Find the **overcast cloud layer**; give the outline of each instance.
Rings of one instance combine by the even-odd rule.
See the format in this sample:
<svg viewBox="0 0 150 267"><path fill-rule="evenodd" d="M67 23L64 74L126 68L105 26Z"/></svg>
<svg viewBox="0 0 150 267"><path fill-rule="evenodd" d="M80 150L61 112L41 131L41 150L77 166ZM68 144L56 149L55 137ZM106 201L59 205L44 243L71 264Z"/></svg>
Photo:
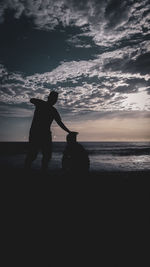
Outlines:
<svg viewBox="0 0 150 267"><path fill-rule="evenodd" d="M149 1L116 0L94 1L64 1L52 1L48 0L42 1L20 1L6 0L1 2L0 7L0 27L2 39L2 47L0 53L0 75L1 83L0 92L1 112L2 116L31 116L29 100L32 97L44 98L53 88L60 93L59 110L67 116L76 113L80 115L90 114L90 116L107 116L108 113L117 114L116 112L124 112L125 116L131 115L135 116L135 111L141 112L141 116L148 116L150 109L150 6Z"/></svg>

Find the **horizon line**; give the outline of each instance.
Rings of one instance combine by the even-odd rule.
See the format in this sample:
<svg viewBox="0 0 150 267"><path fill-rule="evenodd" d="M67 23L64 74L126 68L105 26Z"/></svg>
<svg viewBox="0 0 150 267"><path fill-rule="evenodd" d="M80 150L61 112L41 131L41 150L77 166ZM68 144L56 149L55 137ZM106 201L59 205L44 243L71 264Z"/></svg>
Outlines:
<svg viewBox="0 0 150 267"><path fill-rule="evenodd" d="M94 142L92 143L97 142L150 142L150 140L96 140L92 141L88 140L84 141L86 140L80 140L78 141L77 139L77 142ZM18 140L20 141L14 140L12 141L11 139L10 141L6 140L4 141L0 140L0 143L3 143L10 142L8 143L13 142L11 143L16 142L20 143L19 142L29 143L28 139L27 141L23 140ZM63 141L57 140L59 141L52 141L52 143L61 142L68 142L65 140L61 140Z"/></svg>

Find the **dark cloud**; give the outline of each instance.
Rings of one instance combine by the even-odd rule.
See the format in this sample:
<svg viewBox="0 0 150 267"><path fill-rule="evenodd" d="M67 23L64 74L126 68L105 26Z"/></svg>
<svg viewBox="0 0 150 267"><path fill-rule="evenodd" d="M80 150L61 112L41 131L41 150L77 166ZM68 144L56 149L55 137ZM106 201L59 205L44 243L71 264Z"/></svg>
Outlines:
<svg viewBox="0 0 150 267"><path fill-rule="evenodd" d="M118 71L120 70L124 72L137 73L139 73L143 75L148 74L149 74L150 56L150 52L145 53L141 53L141 54L136 56L136 59L135 56L135 50L132 55L126 53L122 58L110 58L106 60L104 65L103 68L106 71L110 70L111 71Z"/></svg>
<svg viewBox="0 0 150 267"><path fill-rule="evenodd" d="M128 13L130 4L131 6L131 1L114 0L110 0L112 1L109 1L105 11L105 17L108 22L107 25L107 27L111 29L112 28L125 21L128 19Z"/></svg>
<svg viewBox="0 0 150 267"><path fill-rule="evenodd" d="M118 86L113 90L120 93L134 93L139 92L137 91L141 88L146 88L147 91L148 89L149 84L150 86L150 80L148 80L146 81L145 79L141 78L142 79L138 78L134 78L130 79L126 79L126 85L122 85Z"/></svg>
<svg viewBox="0 0 150 267"><path fill-rule="evenodd" d="M150 95L150 87L147 87L146 91L147 89L147 94Z"/></svg>
<svg viewBox="0 0 150 267"><path fill-rule="evenodd" d="M127 64L125 64L124 70L130 72L135 73L139 72L137 73L145 74L149 74L150 70L150 52L146 53L140 55L134 60L131 59Z"/></svg>
<svg viewBox="0 0 150 267"><path fill-rule="evenodd" d="M130 59L120 58L111 58L107 59L103 67L103 70L106 71L118 71L122 70L125 64L125 60L129 60Z"/></svg>

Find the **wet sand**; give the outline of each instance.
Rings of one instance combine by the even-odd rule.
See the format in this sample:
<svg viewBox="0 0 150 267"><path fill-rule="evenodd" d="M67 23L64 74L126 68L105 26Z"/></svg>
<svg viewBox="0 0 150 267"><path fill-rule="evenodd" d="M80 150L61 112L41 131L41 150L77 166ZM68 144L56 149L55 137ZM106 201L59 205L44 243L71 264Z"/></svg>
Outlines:
<svg viewBox="0 0 150 267"><path fill-rule="evenodd" d="M44 175L38 170L33 170L30 172L26 172L21 168L5 168L1 167L1 173L0 186L2 201L2 205L4 208L4 213L3 217L6 221L7 232L11 235L15 234L12 240L16 239L16 232L22 235L23 244L26 241L31 251L33 242L43 246L47 237L52 247L57 247L58 243L61 249L64 248L66 241L68 244L67 251L74 260L81 250L83 257L90 260L90 254L84 254L85 249L92 251L94 247L94 256L92 256L90 264L96 266L98 261L99 266L104 255L105 264L101 266L119 266L123 267L130 266L147 266L147 255L149 255L147 243L148 239L149 225L149 198L150 172L145 171L139 172L91 172L85 177L79 175L77 176L68 177L59 170L54 170ZM39 234L42 229L43 242L39 244ZM46 248L53 250L49 246Z"/></svg>

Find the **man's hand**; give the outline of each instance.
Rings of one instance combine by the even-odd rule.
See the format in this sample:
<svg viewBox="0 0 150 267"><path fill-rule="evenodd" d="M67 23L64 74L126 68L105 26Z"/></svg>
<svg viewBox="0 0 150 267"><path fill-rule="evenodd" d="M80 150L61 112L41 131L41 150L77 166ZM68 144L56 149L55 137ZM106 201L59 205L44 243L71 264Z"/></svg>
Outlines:
<svg viewBox="0 0 150 267"><path fill-rule="evenodd" d="M80 133L73 131L69 131L69 134L75 134L73 135L77 134L76 135Z"/></svg>

